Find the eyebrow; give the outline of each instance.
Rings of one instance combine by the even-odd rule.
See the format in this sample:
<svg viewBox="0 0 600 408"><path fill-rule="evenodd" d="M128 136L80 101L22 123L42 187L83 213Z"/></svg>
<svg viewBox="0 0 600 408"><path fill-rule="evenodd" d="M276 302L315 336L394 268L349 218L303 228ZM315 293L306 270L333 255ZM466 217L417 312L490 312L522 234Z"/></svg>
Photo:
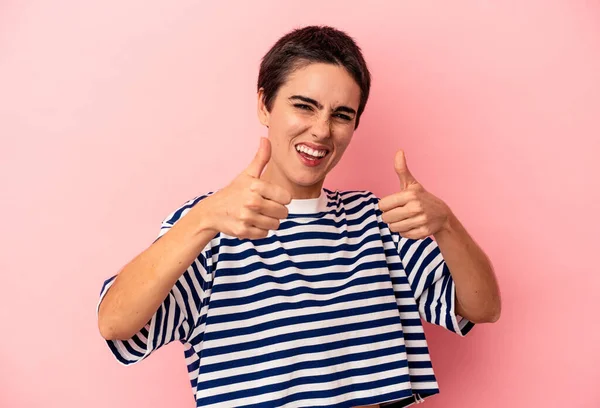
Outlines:
<svg viewBox="0 0 600 408"><path fill-rule="evenodd" d="M289 100L298 100L311 104L315 106L319 109L323 109L323 105L314 99L299 95L294 95L289 98ZM355 110L349 107L345 106L340 106L335 109L335 112L343 112L352 114L356 114Z"/></svg>

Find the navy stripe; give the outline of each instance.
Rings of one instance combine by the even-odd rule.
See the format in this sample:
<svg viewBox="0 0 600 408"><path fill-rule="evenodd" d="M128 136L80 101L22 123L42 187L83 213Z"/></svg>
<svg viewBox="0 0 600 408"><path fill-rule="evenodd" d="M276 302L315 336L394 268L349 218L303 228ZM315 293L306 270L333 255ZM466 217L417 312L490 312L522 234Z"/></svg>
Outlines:
<svg viewBox="0 0 600 408"><path fill-rule="evenodd" d="M431 362L429 361L413 361L411 362L409 361L408 365L410 369L414 369L431 368L432 366Z"/></svg>
<svg viewBox="0 0 600 408"><path fill-rule="evenodd" d="M419 319L409 319L401 318L401 324L404 326L409 326L407 327L414 326L420 326L421 324L421 320Z"/></svg>
<svg viewBox="0 0 600 408"><path fill-rule="evenodd" d="M405 340L425 340L425 334L423 333L404 333L404 336Z"/></svg>
<svg viewBox="0 0 600 408"><path fill-rule="evenodd" d="M132 341L140 348L143 350L146 350L147 348L147 343L143 342L140 337L139 334L142 334L147 340L147 330L144 328L139 331L141 332L137 334L132 337ZM144 335L143 333L145 332L146 334Z"/></svg>
<svg viewBox="0 0 600 408"><path fill-rule="evenodd" d="M403 314L408 313L412 313L417 312L418 314L418 307L415 303L414 305L406 305L398 306L399 312ZM397 298L398 298L397 294L396 297Z"/></svg>
<svg viewBox="0 0 600 408"><path fill-rule="evenodd" d="M436 379L434 375L410 375L411 381L420 382L432 382L436 381Z"/></svg>
<svg viewBox="0 0 600 408"><path fill-rule="evenodd" d="M428 354L428 348L426 347L412 347L406 346L407 354L413 355L417 355Z"/></svg>

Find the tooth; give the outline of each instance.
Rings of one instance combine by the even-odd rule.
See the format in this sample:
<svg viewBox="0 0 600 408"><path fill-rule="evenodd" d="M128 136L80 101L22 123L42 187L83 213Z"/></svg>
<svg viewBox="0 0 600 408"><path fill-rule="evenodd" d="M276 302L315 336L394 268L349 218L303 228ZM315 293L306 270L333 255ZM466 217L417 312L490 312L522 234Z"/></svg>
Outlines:
<svg viewBox="0 0 600 408"><path fill-rule="evenodd" d="M296 149L298 152L302 152L316 158L320 158L325 156L327 152L324 150L315 150L307 146L303 145L298 145L297 144Z"/></svg>

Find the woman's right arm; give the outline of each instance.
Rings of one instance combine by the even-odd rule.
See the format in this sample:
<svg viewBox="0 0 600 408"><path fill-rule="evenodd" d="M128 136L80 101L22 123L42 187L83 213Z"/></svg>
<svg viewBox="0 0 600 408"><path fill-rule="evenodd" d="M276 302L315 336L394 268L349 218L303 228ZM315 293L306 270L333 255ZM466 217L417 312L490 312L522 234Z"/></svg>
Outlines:
<svg viewBox="0 0 600 408"><path fill-rule="evenodd" d="M99 306L98 315L98 325L101 335L107 340L125 340L130 338L148 323L177 281L218 232L207 225L208 215L205 210L208 198L198 203L165 234L131 261L121 270Z"/></svg>
<svg viewBox="0 0 600 408"><path fill-rule="evenodd" d="M98 311L98 325L101 335L107 340L128 340L149 322L178 280L219 231L240 238L256 239L266 237L269 231L279 228L279 220L287 218L288 212L285 206L291 202L291 194L282 188L259 179L270 158L270 142L263 137L259 150L250 166L225 188L207 197L196 204L159 239L125 266L119 273L101 301Z"/></svg>

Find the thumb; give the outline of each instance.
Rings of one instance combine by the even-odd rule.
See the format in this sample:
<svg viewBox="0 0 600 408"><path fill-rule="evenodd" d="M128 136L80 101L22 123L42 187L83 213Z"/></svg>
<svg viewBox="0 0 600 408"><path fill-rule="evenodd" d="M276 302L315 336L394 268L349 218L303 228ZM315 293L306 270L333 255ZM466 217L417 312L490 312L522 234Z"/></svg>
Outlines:
<svg viewBox="0 0 600 408"><path fill-rule="evenodd" d="M403 150L399 150L395 156L395 161L394 166L400 182L402 190L406 189L409 185L417 183L416 179L413 177L408 168L405 155Z"/></svg>
<svg viewBox="0 0 600 408"><path fill-rule="evenodd" d="M260 178L261 175L265 167L269 161L271 156L271 145L269 139L261 136L260 144L259 148L253 160L247 168L246 173L255 178Z"/></svg>

